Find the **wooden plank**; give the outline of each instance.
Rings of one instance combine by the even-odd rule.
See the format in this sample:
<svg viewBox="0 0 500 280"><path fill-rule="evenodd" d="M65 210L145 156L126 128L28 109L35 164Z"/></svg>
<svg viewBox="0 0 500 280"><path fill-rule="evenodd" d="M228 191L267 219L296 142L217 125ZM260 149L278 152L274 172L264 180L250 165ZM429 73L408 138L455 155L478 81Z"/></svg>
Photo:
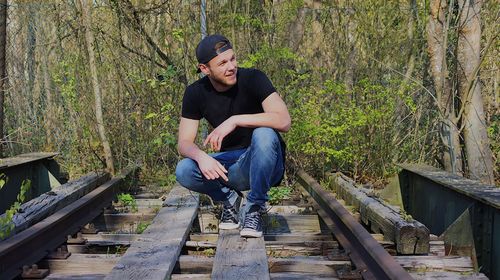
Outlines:
<svg viewBox="0 0 500 280"><path fill-rule="evenodd" d="M100 280L104 279L106 275L104 274L86 274L82 275L66 274L52 274L52 273L43 279L48 280Z"/></svg>
<svg viewBox="0 0 500 280"><path fill-rule="evenodd" d="M106 245L116 244L117 245L129 245L138 239L142 235L138 234L134 234L106 233L100 233L96 234L82 234L83 238L87 239L87 244Z"/></svg>
<svg viewBox="0 0 500 280"><path fill-rule="evenodd" d="M331 185L337 196L343 199L357 209L363 222L370 225L372 230L376 232L382 232L387 240L394 242L396 245L396 249L399 254L427 254L429 251L429 230L424 225L417 221L403 216L398 212L378 199L370 196L360 188L357 188L354 181L340 173L336 173L332 178Z"/></svg>
<svg viewBox="0 0 500 280"><path fill-rule="evenodd" d="M445 247L444 241L434 240L435 241L430 241L430 249L429 253L430 255L441 256L446 256Z"/></svg>
<svg viewBox="0 0 500 280"><path fill-rule="evenodd" d="M211 279L211 275L209 274L172 274L171 279L172 280L209 280Z"/></svg>
<svg viewBox="0 0 500 280"><path fill-rule="evenodd" d="M481 273L477 273L473 272L474 273L452 272L430 272L426 271L428 272L413 272L409 274L416 280L426 280L430 279L449 280L488 280L488 277Z"/></svg>
<svg viewBox="0 0 500 280"><path fill-rule="evenodd" d="M317 233L321 232L321 226L317 215L284 214L271 212L263 216L264 228L264 234L274 234L307 233ZM214 233L218 232L218 218L212 213L200 213L199 220L202 233Z"/></svg>
<svg viewBox="0 0 500 280"><path fill-rule="evenodd" d="M317 255L326 255L334 249L338 249L338 243L335 241L315 241L311 242L297 241L265 241L265 247L268 256L279 257L286 257L302 255L314 256ZM212 242L200 241L186 241L185 248L187 246L188 254L198 252L200 248L206 249L207 248L216 248L217 244ZM110 245L109 240L108 243L101 243L104 245ZM97 244L94 242L87 242L90 244Z"/></svg>
<svg viewBox="0 0 500 280"><path fill-rule="evenodd" d="M163 204L162 200L158 198L154 198L156 199L135 199L135 208L136 212L151 212L155 210L159 210ZM120 202L115 202L117 203L113 203L113 210L114 210L120 213L128 212L132 212L132 207L130 206L124 206L120 205Z"/></svg>
<svg viewBox="0 0 500 280"><path fill-rule="evenodd" d="M270 273L288 272L305 273L312 273L310 272L325 274L331 273L333 278L337 269L350 265L350 261L333 261L321 256L310 256L308 257L276 258L270 257L268 258ZM456 272L456 275L472 273L474 272L470 259L462 257L454 257L416 256L395 256L396 261L406 269L415 272L445 271L452 272ZM189 256L184 255L179 258L179 263L180 271L184 273L205 273L211 270L214 258L207 257Z"/></svg>
<svg viewBox="0 0 500 280"><path fill-rule="evenodd" d="M331 234L317 233L294 233L290 234L286 233L280 234L264 234L264 240L267 241L292 241L290 242L297 241L328 241L333 240L333 236ZM198 241L217 242L218 238L218 234L203 233L190 234L190 240L194 241Z"/></svg>
<svg viewBox="0 0 500 280"><path fill-rule="evenodd" d="M102 217L103 218L105 223L108 224L118 224L135 222L148 221L152 221L156 215L155 214L147 213L118 213L116 214L103 214Z"/></svg>
<svg viewBox="0 0 500 280"><path fill-rule="evenodd" d="M329 275L332 277L336 276L336 270L342 268L348 268L352 265L350 261L340 260L328 260L327 257L319 256L310 256L308 257L298 257L282 258L268 257L267 260L270 273L294 272L297 273L315 273ZM175 273L208 273L212 271L212 279L214 279L215 262L215 258L211 257L186 255L181 255L177 264ZM242 274L235 278L227 278L230 279L262 279L258 277L254 278L248 278L246 274ZM253 272L244 272L253 275ZM239 256L240 260L245 256Z"/></svg>
<svg viewBox="0 0 500 280"><path fill-rule="evenodd" d="M135 198L138 199L159 199L160 195L159 194L148 192L142 191L139 193L134 195Z"/></svg>
<svg viewBox="0 0 500 280"><path fill-rule="evenodd" d="M299 214L303 215L308 214L313 214L314 210L309 208L296 206L294 205L272 205L274 206L270 206L267 210L267 213L288 214Z"/></svg>
<svg viewBox="0 0 500 280"><path fill-rule="evenodd" d="M295 280L293 279L302 280L313 280L322 279L337 280L341 278L331 277L333 276L328 274L310 273L270 273L270 280ZM211 280L210 274L172 274L172 280Z"/></svg>
<svg viewBox="0 0 500 280"><path fill-rule="evenodd" d="M220 230L219 236L212 274L212 279L236 279L243 277L246 279L270 279L265 246L264 238L241 238L239 230Z"/></svg>
<svg viewBox="0 0 500 280"><path fill-rule="evenodd" d="M12 157L0 159L0 170L1 170L18 165L29 163L40 160L52 158L57 155L58 155L58 153L50 152L34 152L32 153L27 153L19 155Z"/></svg>
<svg viewBox="0 0 500 280"><path fill-rule="evenodd" d="M45 278L43 279L48 280L100 280L104 279L105 275L103 274L98 274L78 275L58 274L53 275L51 274Z"/></svg>
<svg viewBox="0 0 500 280"><path fill-rule="evenodd" d="M68 259L45 259L41 262L40 267L48 267L51 273L58 274L76 274L76 275L89 273L89 269L90 267L93 274L106 274L110 273L113 268L118 262L120 259L120 255L108 254L84 254L72 253Z"/></svg>
<svg viewBox="0 0 500 280"><path fill-rule="evenodd" d="M336 276L336 270L344 268L349 268L351 265L351 261L335 261L329 260L322 256L310 256L306 257L302 256L303 257L277 258L270 258L269 262L269 266L270 272L296 272L298 273L311 272L331 275L332 277Z"/></svg>
<svg viewBox="0 0 500 280"><path fill-rule="evenodd" d="M179 185L176 185L169 194L162 208L151 224L136 242L134 242L111 272L105 279L115 279L119 280L128 279L166 279L170 277L183 245L187 238L192 224L196 216L199 200L198 194L193 194Z"/></svg>
<svg viewBox="0 0 500 280"><path fill-rule="evenodd" d="M138 207L150 207L161 206L163 205L163 201L162 200L158 198L154 198L150 199L141 198L135 200Z"/></svg>
<svg viewBox="0 0 500 280"><path fill-rule="evenodd" d="M470 258L469 257L453 256L394 256L397 262L407 270L412 271L443 271L466 272L474 272L474 267Z"/></svg>
<svg viewBox="0 0 500 280"><path fill-rule="evenodd" d="M117 214L102 214L93 221L94 227L100 231L103 231L117 233L129 233L131 234L136 233L138 225L141 223L144 224L149 224L157 214L149 213L119 213Z"/></svg>
<svg viewBox="0 0 500 280"><path fill-rule="evenodd" d="M473 273L469 274L449 272L414 272L409 274L416 280L426 280L430 279L449 280L489 280L483 273ZM311 273L299 273L282 272L278 273L270 273L271 280L291 280L295 279L300 280L308 280L327 279L334 280L341 279L327 274ZM104 279L105 275L101 274L72 275L70 274L51 274L44 279L51 280L99 280ZM211 280L210 274L171 274L171 280Z"/></svg>
<svg viewBox="0 0 500 280"><path fill-rule="evenodd" d="M14 227L11 234L17 233L42 220L57 211L77 200L90 192L97 187L110 179L109 173L101 173L91 172L75 180L68 182L49 192L42 195L23 204L20 211L13 216L12 220ZM5 215L5 214L1 215L2 219Z"/></svg>
<svg viewBox="0 0 500 280"><path fill-rule="evenodd" d="M338 241L330 241L265 241L266 248L286 248L290 247L305 248L322 248L324 247L330 249L334 248L338 248ZM186 241L185 247L189 247L212 248L216 248L217 244L212 242L204 241ZM90 241L87 242L90 243Z"/></svg>
<svg viewBox="0 0 500 280"><path fill-rule="evenodd" d="M310 273L305 273L284 272L280 273L271 273L271 280L295 280L293 279L302 280L310 280L327 279L332 280L347 279L349 278L341 278L335 277L330 274L324 274L312 272Z"/></svg>
<svg viewBox="0 0 500 280"><path fill-rule="evenodd" d="M289 214L269 213L263 217L264 223L264 229L266 234L291 233L316 233L321 232L321 228L318 217L317 215L307 215Z"/></svg>

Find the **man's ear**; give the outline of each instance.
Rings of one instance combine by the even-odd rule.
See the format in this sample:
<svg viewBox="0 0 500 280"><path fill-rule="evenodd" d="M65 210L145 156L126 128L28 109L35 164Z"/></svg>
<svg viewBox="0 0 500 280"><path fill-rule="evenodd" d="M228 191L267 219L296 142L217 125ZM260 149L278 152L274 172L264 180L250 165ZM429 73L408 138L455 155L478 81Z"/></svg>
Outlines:
<svg viewBox="0 0 500 280"><path fill-rule="evenodd" d="M210 73L210 71L209 67L205 64L199 64L199 68L203 74L207 75L208 77Z"/></svg>

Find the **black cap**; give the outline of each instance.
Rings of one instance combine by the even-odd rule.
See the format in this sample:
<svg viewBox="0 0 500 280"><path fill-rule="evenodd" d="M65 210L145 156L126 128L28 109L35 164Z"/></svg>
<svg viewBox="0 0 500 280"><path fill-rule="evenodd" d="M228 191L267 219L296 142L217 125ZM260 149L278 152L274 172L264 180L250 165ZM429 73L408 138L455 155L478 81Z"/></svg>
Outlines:
<svg viewBox="0 0 500 280"><path fill-rule="evenodd" d="M196 49L196 56L199 64L205 64L218 55L223 52L227 50L232 49L232 45L227 38L221 35L216 34L214 35L210 35L201 40ZM215 48L218 43L224 43L217 51ZM199 68L197 72L201 72Z"/></svg>

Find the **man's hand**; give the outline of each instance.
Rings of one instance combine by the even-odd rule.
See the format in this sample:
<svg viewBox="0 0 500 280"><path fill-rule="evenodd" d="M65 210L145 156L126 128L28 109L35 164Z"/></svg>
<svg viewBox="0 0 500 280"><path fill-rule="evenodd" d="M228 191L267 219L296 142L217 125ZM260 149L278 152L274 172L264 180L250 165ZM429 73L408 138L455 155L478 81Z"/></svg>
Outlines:
<svg viewBox="0 0 500 280"><path fill-rule="evenodd" d="M208 135L203 144L205 147L209 142L211 147L214 151L220 151L222 142L225 136L226 136L233 131L236 127L236 125L235 116L232 116L223 122Z"/></svg>
<svg viewBox="0 0 500 280"><path fill-rule="evenodd" d="M202 173L207 179L212 180L222 177L225 181L228 181L228 178L226 174L228 172L220 162L206 154L204 154L198 161L198 165Z"/></svg>

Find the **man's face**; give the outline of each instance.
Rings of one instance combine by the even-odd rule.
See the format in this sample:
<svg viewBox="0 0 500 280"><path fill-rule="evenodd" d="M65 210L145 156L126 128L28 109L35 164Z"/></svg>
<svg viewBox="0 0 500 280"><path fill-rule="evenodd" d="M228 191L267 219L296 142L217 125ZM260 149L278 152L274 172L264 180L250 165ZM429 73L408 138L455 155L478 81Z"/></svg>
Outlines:
<svg viewBox="0 0 500 280"><path fill-rule="evenodd" d="M200 69L214 82L218 84L224 88L228 88L236 84L237 79L236 75L237 71L237 63L233 49L229 49L218 55L208 62L205 66L201 65Z"/></svg>

